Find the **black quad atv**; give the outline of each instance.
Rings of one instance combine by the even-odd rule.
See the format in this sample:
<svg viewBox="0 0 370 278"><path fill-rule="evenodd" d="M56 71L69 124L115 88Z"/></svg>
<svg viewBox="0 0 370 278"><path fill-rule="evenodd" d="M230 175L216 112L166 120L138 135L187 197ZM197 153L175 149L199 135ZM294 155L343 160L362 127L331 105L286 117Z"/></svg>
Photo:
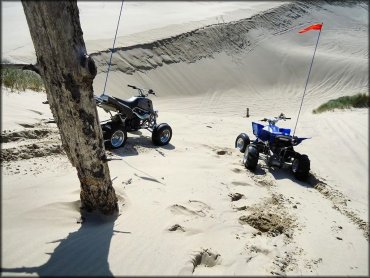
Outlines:
<svg viewBox="0 0 370 278"><path fill-rule="evenodd" d="M149 94L156 95L152 89L147 90L130 85L127 86L137 90L138 90L139 95L126 100L124 100L104 94L95 98L97 106L99 106L111 115L111 119L101 123L105 145L108 148L114 149L123 147L127 139L127 131L136 131L140 129L146 129L152 132L152 141L155 145L160 146L167 145L170 141L172 137L172 128L166 123L157 124L156 119L158 116L158 111L154 111L152 101L148 97ZM110 112L116 112L114 115Z"/></svg>

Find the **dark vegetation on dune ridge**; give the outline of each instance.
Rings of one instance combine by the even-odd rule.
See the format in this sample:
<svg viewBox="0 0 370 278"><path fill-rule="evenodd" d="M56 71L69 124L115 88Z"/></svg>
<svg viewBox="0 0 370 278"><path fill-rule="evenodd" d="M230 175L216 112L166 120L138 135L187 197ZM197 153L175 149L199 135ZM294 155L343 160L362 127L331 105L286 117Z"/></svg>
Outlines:
<svg viewBox="0 0 370 278"><path fill-rule="evenodd" d="M369 95L360 93L352 96L345 96L330 100L327 102L321 105L317 108L313 110L314 115L315 114L320 113L327 111L331 111L335 109L359 108L364 108L369 107Z"/></svg>
<svg viewBox="0 0 370 278"><path fill-rule="evenodd" d="M27 89L29 89L40 92L41 91L45 91L44 84L41 78L38 74L34 72L29 70L15 69L7 69L1 68L1 85L11 89L12 92L17 91L24 91ZM9 61L2 61L5 65Z"/></svg>
<svg viewBox="0 0 370 278"><path fill-rule="evenodd" d="M40 92L45 90L43 82L39 75L33 71L16 69L1 69L1 84L8 88L13 92L16 91L24 91L27 89L29 89Z"/></svg>

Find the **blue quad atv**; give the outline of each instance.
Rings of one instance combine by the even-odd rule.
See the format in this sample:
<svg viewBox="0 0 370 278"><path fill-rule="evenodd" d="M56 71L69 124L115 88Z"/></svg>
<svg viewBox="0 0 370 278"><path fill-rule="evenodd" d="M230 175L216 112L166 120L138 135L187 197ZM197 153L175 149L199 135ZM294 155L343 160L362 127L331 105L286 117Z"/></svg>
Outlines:
<svg viewBox="0 0 370 278"><path fill-rule="evenodd" d="M260 155L265 157L266 162L269 167L273 166L281 168L285 165L290 165L294 176L299 180L305 180L308 176L310 168L310 161L307 155L301 154L295 151L293 147L299 144L304 140L310 138L301 138L290 135L291 129L281 128L275 125L280 120L285 120L289 119L282 113L277 117L263 119L260 121L267 121L268 125L252 122L253 134L257 137L252 143L247 134L242 133L236 138L235 147L244 153L243 162L244 166L250 170L254 171L257 165L258 161Z"/></svg>

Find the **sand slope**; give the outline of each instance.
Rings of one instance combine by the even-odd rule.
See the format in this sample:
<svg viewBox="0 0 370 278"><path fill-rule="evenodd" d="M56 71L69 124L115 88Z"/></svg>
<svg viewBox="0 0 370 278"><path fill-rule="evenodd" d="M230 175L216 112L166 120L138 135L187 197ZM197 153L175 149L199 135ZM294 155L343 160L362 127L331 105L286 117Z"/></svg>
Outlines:
<svg viewBox="0 0 370 278"><path fill-rule="evenodd" d="M95 215L85 215L83 220L79 212L79 183L76 173L61 150L56 125L49 122L51 116L44 95L28 92L17 95L3 92L3 125L8 132L2 134L2 275L98 275L102 276L139 275L321 275L368 275L368 168L368 109L354 109L313 115L311 109L331 98L366 91L368 84L368 3L337 5L291 2L231 23L212 25L166 39L124 48L115 53L107 91L116 96L127 97L135 93L126 89L130 83L155 89L158 96L153 98L155 109L159 110L159 122L167 122L172 126L174 134L170 144L164 147L153 147L149 131L130 132L126 147L107 153L113 159L109 165L114 187L119 198L120 214L117 218L104 219ZM251 122L283 112L293 120L281 123L283 127L293 127L317 33L296 34L299 28L324 19L325 23L310 85L297 129L297 135L313 137L295 148L299 152L308 154L311 160L311 174L308 182L299 182L292 177L290 170L269 168L262 160L253 174L241 164L242 154L234 149L235 137L243 131L252 136ZM104 84L104 62L109 54L103 50L93 55L101 71L94 83L95 93L101 92ZM107 118L106 114L99 109L100 119ZM251 115L248 119L244 117L247 106Z"/></svg>
<svg viewBox="0 0 370 278"><path fill-rule="evenodd" d="M109 221L103 224L88 215L85 223L79 224L79 183L75 172L65 156L47 156L3 162L3 243L3 273L50 275L57 273L61 275L146 275L175 275L180 274L227 275L314 274L325 275L343 273L350 275L366 274L368 267L367 252L368 224L366 218L368 207L366 196L366 175L358 176L360 183L355 185L356 173L346 167L347 163L337 163L334 174L329 171L333 166L323 153L325 146L321 147L313 140L305 146L317 146L309 151L314 177L307 183L299 183L291 177L288 169L274 170L268 169L262 161L255 174L250 173L240 163L241 155L233 147L234 135L249 121L240 117L224 117L184 115L164 111L160 117L175 127L176 133L170 146L155 149L150 142L150 133L143 131L143 136L131 134L126 147L108 154L121 160L110 161L110 169L120 202L120 216L114 221ZM342 118L342 122L352 121L354 113L360 123L353 128L359 135L366 136L361 125L367 118L367 111L359 110L332 114ZM324 114L308 120L310 123L331 124ZM367 158L355 160L358 169L366 170ZM330 140L333 136L324 133L320 135L322 141ZM352 183L348 184L337 172L350 178ZM365 143L354 148L358 151L367 147ZM337 138L344 139L349 133L344 133ZM339 145L331 155L342 149ZM43 148L52 143L43 142ZM325 179L316 172L323 172Z"/></svg>
<svg viewBox="0 0 370 278"><path fill-rule="evenodd" d="M108 83L107 91L117 95L126 96L131 93L125 90L125 84L131 82L140 83L157 90L163 96L188 96L220 91L237 90L244 93L248 98L252 94L263 97L279 94L287 95L291 98L300 98L305 83L317 36L317 31L298 35L298 30L313 22L324 21L324 27L311 78L308 94L312 94L312 98L325 98L340 95L340 91L366 91L368 85L367 74L368 43L367 36L366 5L360 4L344 8L338 5L330 5L319 2L315 5L298 2L294 2L277 7L251 17L230 23L207 26L193 31L150 43L118 48L113 56L111 69L116 72L110 77L113 81ZM100 51L92 55L99 66L99 71L106 71L106 64L109 60L110 52ZM96 77L95 90L101 93L105 74Z"/></svg>

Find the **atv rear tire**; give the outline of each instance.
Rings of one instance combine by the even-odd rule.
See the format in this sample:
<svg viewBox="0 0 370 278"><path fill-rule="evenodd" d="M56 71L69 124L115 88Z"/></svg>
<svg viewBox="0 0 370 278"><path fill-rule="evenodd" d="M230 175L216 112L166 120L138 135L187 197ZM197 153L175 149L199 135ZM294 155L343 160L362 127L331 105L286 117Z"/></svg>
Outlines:
<svg viewBox="0 0 370 278"><path fill-rule="evenodd" d="M242 153L244 153L248 145L250 144L250 140L247 134L243 133L241 133L236 139L235 143L235 147Z"/></svg>
<svg viewBox="0 0 370 278"><path fill-rule="evenodd" d="M306 180L308 176L310 168L310 161L307 155L304 155L298 154L294 160L292 164L292 171L294 176L299 180Z"/></svg>
<svg viewBox="0 0 370 278"><path fill-rule="evenodd" d="M106 147L109 149L116 149L124 146L127 140L127 133L125 129L121 126L113 126L107 135Z"/></svg>
<svg viewBox="0 0 370 278"><path fill-rule="evenodd" d="M248 145L244 154L243 161L244 166L248 169L254 171L256 168L258 162L259 156L259 152L256 146L254 145Z"/></svg>
<svg viewBox="0 0 370 278"><path fill-rule="evenodd" d="M172 137L172 131L171 127L167 124L166 123L162 123L155 127L152 133L152 141L154 145L160 146L167 145L170 141Z"/></svg>

